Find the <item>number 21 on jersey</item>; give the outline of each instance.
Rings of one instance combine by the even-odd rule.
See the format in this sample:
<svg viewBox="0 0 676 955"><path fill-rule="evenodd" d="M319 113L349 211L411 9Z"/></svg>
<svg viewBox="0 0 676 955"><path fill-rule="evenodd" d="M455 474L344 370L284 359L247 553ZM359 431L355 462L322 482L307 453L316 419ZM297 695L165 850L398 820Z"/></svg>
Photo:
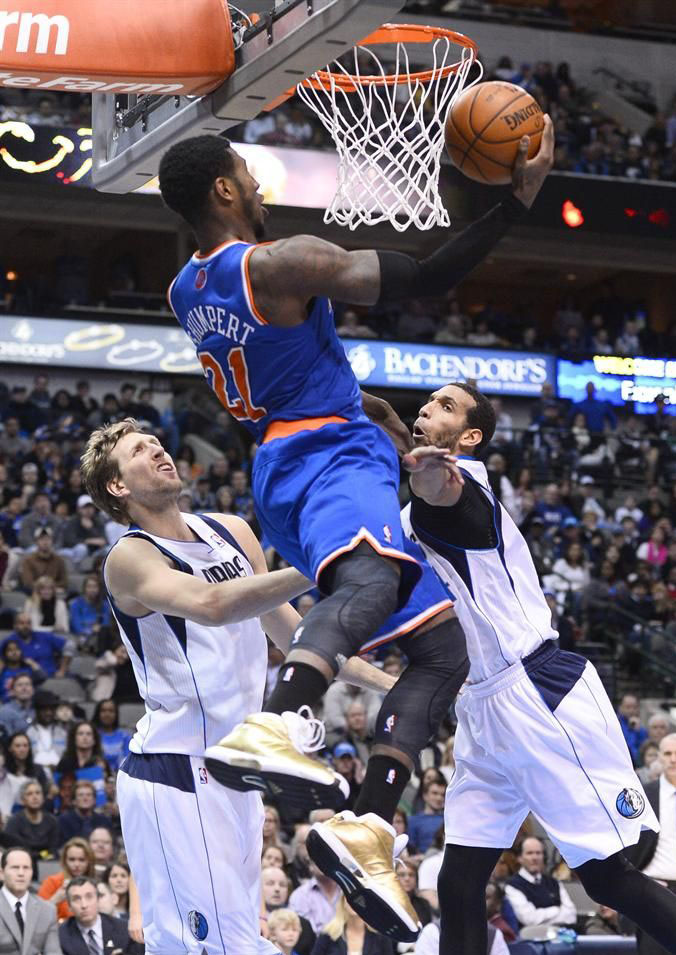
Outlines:
<svg viewBox="0 0 676 955"><path fill-rule="evenodd" d="M206 377L221 403L238 420L258 421L267 414L266 409L254 405L250 390L248 369L242 346L232 348L228 353L228 365L234 384L235 394L229 393L227 379L223 368L216 358L208 351L199 352L199 360L202 365Z"/></svg>

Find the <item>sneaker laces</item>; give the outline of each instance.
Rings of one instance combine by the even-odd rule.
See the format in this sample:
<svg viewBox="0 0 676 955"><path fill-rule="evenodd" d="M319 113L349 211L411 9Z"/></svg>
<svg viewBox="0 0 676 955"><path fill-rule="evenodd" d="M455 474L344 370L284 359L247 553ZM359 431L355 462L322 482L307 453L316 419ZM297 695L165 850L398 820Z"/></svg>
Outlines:
<svg viewBox="0 0 676 955"><path fill-rule="evenodd" d="M393 861L395 872L396 872L398 866L401 867L406 868L406 864L400 856L408 844L409 838L407 834L403 833L396 836L393 845Z"/></svg>
<svg viewBox="0 0 676 955"><path fill-rule="evenodd" d="M308 705L302 705L295 714L291 712L283 714L292 743L299 752L304 753L316 752L324 747L326 730L323 721L314 717L312 710Z"/></svg>

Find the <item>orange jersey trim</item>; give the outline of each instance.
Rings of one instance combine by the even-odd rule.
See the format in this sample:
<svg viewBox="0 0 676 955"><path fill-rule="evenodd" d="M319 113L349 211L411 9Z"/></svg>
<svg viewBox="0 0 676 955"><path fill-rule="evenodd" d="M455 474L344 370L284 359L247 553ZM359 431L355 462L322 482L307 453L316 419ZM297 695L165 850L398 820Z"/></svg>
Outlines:
<svg viewBox="0 0 676 955"><path fill-rule="evenodd" d="M207 252L202 253L197 251L193 254L193 258L201 261L209 258L228 246L236 244L247 244L242 240L236 239L234 240L227 240Z"/></svg>
<svg viewBox="0 0 676 955"><path fill-rule="evenodd" d="M387 558L404 561L420 566L418 561L414 558L405 553L394 548L389 548L383 547L371 533L363 526L359 533L353 537L347 545L337 549L328 555L320 564L315 575L315 580L318 582L324 569L331 562L341 555L354 549L360 543L365 540L371 545L376 552Z"/></svg>
<svg viewBox="0 0 676 955"><path fill-rule="evenodd" d="M292 421L275 420L268 425L262 443L266 443L271 440L289 437L303 431L311 431L316 430L330 423L346 423L347 419L339 416L330 416L326 417L309 418Z"/></svg>
<svg viewBox="0 0 676 955"><path fill-rule="evenodd" d="M261 323L265 325L270 324L263 316L258 309L255 303L250 275L249 262L252 253L257 246L253 246L243 255L243 271L245 280L247 300L250 309L255 318ZM265 245L270 243L261 243Z"/></svg>
<svg viewBox="0 0 676 955"><path fill-rule="evenodd" d="M358 652L358 655L369 653L383 644L391 641L407 634L421 626L429 620L454 606L452 600L444 600L408 621L400 627L381 637L376 641L365 644Z"/></svg>

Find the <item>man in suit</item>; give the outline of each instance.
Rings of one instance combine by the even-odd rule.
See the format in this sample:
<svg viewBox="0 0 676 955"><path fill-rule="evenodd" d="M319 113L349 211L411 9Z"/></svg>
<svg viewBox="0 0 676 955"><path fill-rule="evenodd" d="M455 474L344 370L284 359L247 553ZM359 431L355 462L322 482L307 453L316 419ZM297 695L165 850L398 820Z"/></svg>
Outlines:
<svg viewBox="0 0 676 955"><path fill-rule="evenodd" d="M33 862L30 854L24 848L9 848L3 852L0 861L3 885L0 891L0 950L5 955L61 955L57 928L56 909L54 905L30 894L28 890L33 877Z"/></svg>
<svg viewBox="0 0 676 955"><path fill-rule="evenodd" d="M64 955L142 955L144 947L131 940L126 925L122 920L99 912L97 887L95 881L86 876L71 879L66 892L69 905L74 915L59 925L59 938Z"/></svg>
<svg viewBox="0 0 676 955"><path fill-rule="evenodd" d="M676 893L676 733L672 733L662 738L659 744L659 752L663 770L659 778L645 786L645 793L660 822L661 830L657 834L651 830L644 830L637 845L625 853L632 863L646 875L667 886L672 892ZM666 950L642 932L639 937L639 955L666 955Z"/></svg>

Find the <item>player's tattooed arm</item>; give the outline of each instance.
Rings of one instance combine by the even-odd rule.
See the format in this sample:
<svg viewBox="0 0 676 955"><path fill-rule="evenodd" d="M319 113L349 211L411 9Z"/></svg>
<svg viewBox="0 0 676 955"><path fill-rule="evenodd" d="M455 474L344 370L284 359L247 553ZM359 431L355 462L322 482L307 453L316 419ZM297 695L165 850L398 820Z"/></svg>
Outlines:
<svg viewBox="0 0 676 955"><path fill-rule="evenodd" d="M153 544L140 538L127 538L118 543L109 556L106 567L106 581L113 598L123 612L139 617L154 611L191 620L202 625L215 627L243 621L266 613L308 590L313 584L299 572L292 568L271 572L265 576L244 577L215 584L175 569Z"/></svg>
<svg viewBox="0 0 676 955"><path fill-rule="evenodd" d="M348 251L332 243L314 236L300 235L256 247L249 258L249 271L253 294L257 306L269 321L275 324L290 325L300 323L306 318L305 307L315 296L325 296L343 302L354 304L370 305L376 302L380 293L380 269L377 252L370 250Z"/></svg>
<svg viewBox="0 0 676 955"><path fill-rule="evenodd" d="M399 454L404 455L413 448L413 442L410 431L389 403L385 400L361 390L363 409L368 418L384 430L392 440Z"/></svg>
<svg viewBox="0 0 676 955"><path fill-rule="evenodd" d="M464 480L461 469L457 466L457 459L447 450L428 446L415 448L403 457L402 464L411 475L410 484L413 493L432 506L454 506L459 501L464 484Z"/></svg>

